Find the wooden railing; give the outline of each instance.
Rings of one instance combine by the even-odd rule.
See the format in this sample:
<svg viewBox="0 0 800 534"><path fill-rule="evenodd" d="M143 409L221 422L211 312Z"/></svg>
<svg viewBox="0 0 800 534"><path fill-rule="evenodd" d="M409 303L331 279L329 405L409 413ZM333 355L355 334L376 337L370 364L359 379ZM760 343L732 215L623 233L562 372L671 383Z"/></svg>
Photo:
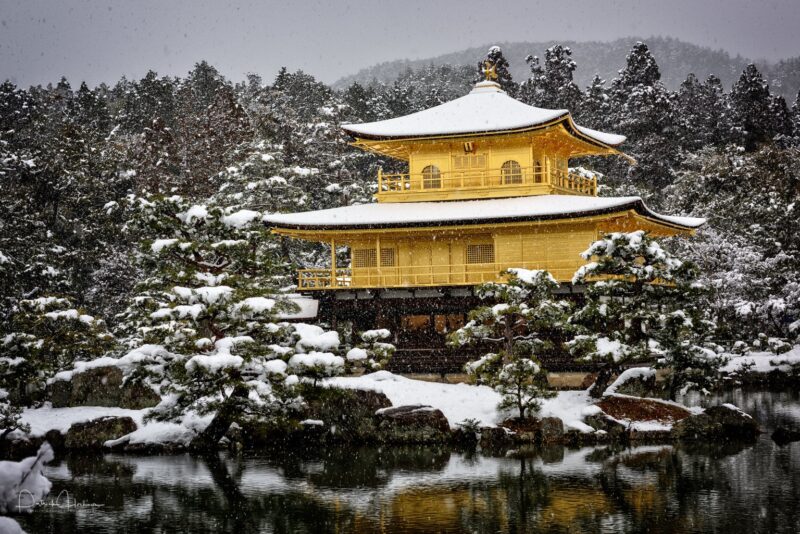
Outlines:
<svg viewBox="0 0 800 534"><path fill-rule="evenodd" d="M580 263L573 260L550 260L546 265L542 262L523 262L408 266L392 267L340 268L333 272L329 269L306 269L298 271L298 290L360 289L377 288L403 288L474 285L492 281L502 282L506 279L501 273L509 268L546 269L559 281L570 281Z"/></svg>
<svg viewBox="0 0 800 534"><path fill-rule="evenodd" d="M413 193L433 193L438 191L459 190L469 189L474 190L521 187L528 186L551 186L554 192L592 196L597 196L597 181L595 177L586 177L573 173L552 169L548 171L540 167L520 168L512 172L504 172L499 169L487 169L446 172L435 174L384 174L380 171L378 177L379 185L378 196Z"/></svg>

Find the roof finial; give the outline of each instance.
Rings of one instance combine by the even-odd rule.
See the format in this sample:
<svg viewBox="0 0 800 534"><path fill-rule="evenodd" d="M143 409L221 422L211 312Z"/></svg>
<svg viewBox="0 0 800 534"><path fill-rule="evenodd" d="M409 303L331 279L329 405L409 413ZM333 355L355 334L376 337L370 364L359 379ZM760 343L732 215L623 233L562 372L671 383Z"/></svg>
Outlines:
<svg viewBox="0 0 800 534"><path fill-rule="evenodd" d="M483 64L483 72L487 81L492 81L497 80L498 76L496 70L496 66L495 62L491 61L490 59L486 59Z"/></svg>

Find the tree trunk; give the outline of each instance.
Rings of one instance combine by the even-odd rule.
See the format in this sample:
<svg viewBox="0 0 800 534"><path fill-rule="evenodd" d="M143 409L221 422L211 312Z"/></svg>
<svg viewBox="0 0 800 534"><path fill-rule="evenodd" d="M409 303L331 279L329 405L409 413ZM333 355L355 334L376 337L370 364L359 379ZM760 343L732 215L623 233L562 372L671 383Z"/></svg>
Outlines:
<svg viewBox="0 0 800 534"><path fill-rule="evenodd" d="M224 401L209 425L205 430L192 441L191 447L197 449L204 449L206 450L214 448L226 433L234 421L237 414L237 407L238 401L247 397L249 391L247 387L242 384L236 386L230 396Z"/></svg>
<svg viewBox="0 0 800 534"><path fill-rule="evenodd" d="M589 390L589 395L593 398L600 398L608 386L615 371L615 367L607 365L601 368L594 383Z"/></svg>
<svg viewBox="0 0 800 534"><path fill-rule="evenodd" d="M510 358L512 354L514 341L514 333L512 323L512 316L510 315L505 317L505 325L504 332L506 357Z"/></svg>

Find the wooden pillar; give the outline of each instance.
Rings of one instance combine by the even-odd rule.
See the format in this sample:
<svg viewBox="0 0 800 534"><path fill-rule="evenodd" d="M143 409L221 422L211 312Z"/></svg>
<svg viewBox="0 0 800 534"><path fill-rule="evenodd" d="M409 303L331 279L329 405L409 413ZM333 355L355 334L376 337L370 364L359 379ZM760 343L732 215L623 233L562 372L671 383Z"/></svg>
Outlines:
<svg viewBox="0 0 800 534"><path fill-rule="evenodd" d="M336 248L335 239L331 238L331 286L337 286L337 276L336 269L337 271L336 258Z"/></svg>
<svg viewBox="0 0 800 534"><path fill-rule="evenodd" d="M376 237L376 264L377 284L375 285L382 286L381 257L381 244L380 237L378 234ZM372 282L372 280L369 281Z"/></svg>

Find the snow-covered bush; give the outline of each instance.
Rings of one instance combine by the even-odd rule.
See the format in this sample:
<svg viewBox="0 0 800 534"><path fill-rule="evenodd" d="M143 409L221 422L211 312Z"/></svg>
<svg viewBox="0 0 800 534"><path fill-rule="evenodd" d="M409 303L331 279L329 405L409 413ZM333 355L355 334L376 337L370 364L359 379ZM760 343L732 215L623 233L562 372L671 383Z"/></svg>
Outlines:
<svg viewBox="0 0 800 534"><path fill-rule="evenodd" d="M573 284L586 286L584 304L574 312L569 321L579 330L569 344L571 352L579 359L604 364L591 390L592 396L601 396L612 376L621 372L624 363L657 359L657 365L670 370L667 387L670 398L674 399L680 389L690 387L705 389L723 361L706 344L715 325L709 320L701 299L703 288L696 281L697 272L694 265L680 260L666 251L642 230L630 233L612 233L593 243L582 255L589 262L574 273Z"/></svg>
<svg viewBox="0 0 800 534"><path fill-rule="evenodd" d="M54 456L51 446L45 442L40 447L36 456L26 458L19 462L9 461L0 461L0 514L7 514L32 513L36 504L44 498L50 491L52 484L43 474L44 464L53 460ZM9 517L0 517L0 532L12 534L23 532L18 523Z"/></svg>
<svg viewBox="0 0 800 534"><path fill-rule="evenodd" d="M386 342L392 338L391 332L387 329L375 329L362 332L360 336L362 342L357 346L349 350L346 355L347 364L351 370L358 369L362 369L368 371L377 371L386 367L395 351L396 347L393 344Z"/></svg>
<svg viewBox="0 0 800 534"><path fill-rule="evenodd" d="M536 399L548 396L546 374L536 355L552 348L555 335L565 327L569 304L554 298L552 292L559 285L548 272L538 270L508 269L508 283L487 283L477 288L478 297L490 303L472 310L469 315L469 321L460 329L450 335L449 342L453 347L466 346L478 343L494 343L500 346L500 351L487 353L477 360L467 364L465 369L477 382L489 385L503 395L502 407L517 407L521 419L539 407Z"/></svg>
<svg viewBox="0 0 800 534"><path fill-rule="evenodd" d="M39 397L47 380L60 370L69 367L76 362L91 360L103 355L115 346L115 339L107 330L103 321L94 317L75 307L70 299L50 296L19 301L13 312L10 323L11 332L0 339L0 387L7 391L9 400L15 403L27 404Z"/></svg>

